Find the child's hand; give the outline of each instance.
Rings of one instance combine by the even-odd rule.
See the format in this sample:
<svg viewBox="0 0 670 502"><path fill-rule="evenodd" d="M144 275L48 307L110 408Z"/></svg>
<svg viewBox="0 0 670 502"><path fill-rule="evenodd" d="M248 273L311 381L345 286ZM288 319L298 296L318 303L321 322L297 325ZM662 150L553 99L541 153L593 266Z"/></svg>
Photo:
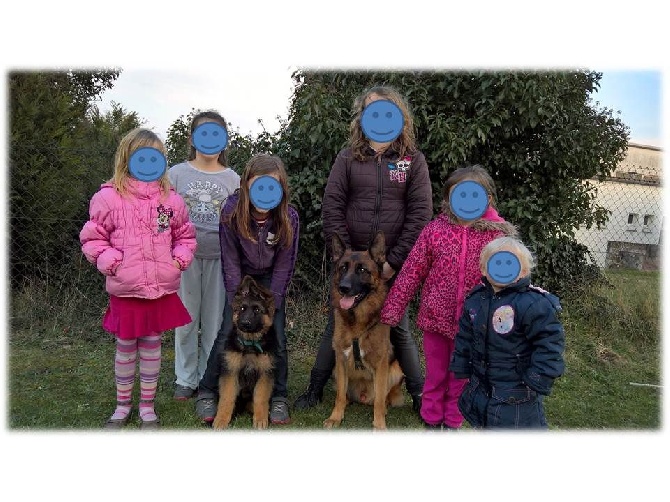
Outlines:
<svg viewBox="0 0 670 502"><path fill-rule="evenodd" d="M176 259L173 259L173 263L177 269L181 270L181 267L179 263Z"/></svg>

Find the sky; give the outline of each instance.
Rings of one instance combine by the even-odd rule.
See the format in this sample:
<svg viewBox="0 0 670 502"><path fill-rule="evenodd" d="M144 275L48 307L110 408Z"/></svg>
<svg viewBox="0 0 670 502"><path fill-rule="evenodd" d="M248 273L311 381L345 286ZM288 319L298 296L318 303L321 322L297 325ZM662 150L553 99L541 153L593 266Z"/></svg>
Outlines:
<svg viewBox="0 0 670 502"><path fill-rule="evenodd" d="M112 88L101 95L98 105L102 112L109 110L112 102L118 103L128 111L136 111L140 118L146 120L146 126L153 129L165 140L169 126L182 115L186 117L192 109L215 109L242 134L252 133L257 134L263 130L257 119L262 119L264 127L270 132L275 132L280 127L276 116L287 117L292 87L291 73L296 69L286 66L274 68L243 67L214 70L207 69L195 70L145 69L136 67L124 68Z"/></svg>
<svg viewBox="0 0 670 502"><path fill-rule="evenodd" d="M290 67L327 68L594 68L605 72L600 93L604 105L620 110L634 137L646 143L659 136L660 118L653 119L658 104L630 100L663 94L614 75L622 70L670 70L667 54L667 16L660 15L657 0L640 0L624 6L579 0L564 0L560 3L525 0L464 2L339 0L335 3L291 0L228 2L205 0L183 4L130 0L91 3L74 0L47 2L25 0L3 4L0 64L5 71L15 69L121 67L127 72L118 79L115 99L147 120L159 132L192 107L216 107L243 133L256 127L255 120L262 117L271 132L275 114L285 115L290 93ZM278 434L227 434L163 432L157 435L120 434L113 437L90 431L3 431L0 453L8 494L28 487L33 498L68 496L68 500L87 500L111 484L119 472L132 472L124 481L126 492L141 496L167 493L170 499L193 497L193 483L147 482L140 467L144 458L159 459L161 472L169 477L192 473L195 463L201 479L216 481L201 488L203 494L221 488L223 498L244 489L236 479L247 479L262 458L259 491L279 489L296 500L313 500L315 487L304 480L333 480L329 487L338 488L342 469L351 472L351 464L360 465L363 475L346 475L345 495L360 499L422 500L442 488L446 496L472 498L472 487L486 478L491 486L510 485L508 470L486 467L500 460L514 467L524 486L551 502L569 498L602 500L655 499L668 482L663 463L658 461L654 452L664 451L670 406L664 406L665 431L573 431L534 435L485 435L469 433L442 436L391 432L384 434ZM513 487L496 493L502 502L519 495ZM2 152L6 152L6 106L0 137ZM0 422L6 420L8 400L0 399ZM664 308L670 295L669 282L664 280ZM588 405L588 396L576 396L577 406ZM7 235L7 218L0 220L0 234ZM7 96L7 79L0 81L0 94ZM0 357L0 374L5 375L6 358ZM137 69L145 78L130 78ZM132 464L134 471L118 469ZM668 93L666 78L661 87Z"/></svg>
<svg viewBox="0 0 670 502"><path fill-rule="evenodd" d="M112 102L120 103L127 111L135 111L146 124L165 139L170 125L181 115L185 116L193 109L216 109L242 134L262 132L262 127L272 133L278 130L279 124L277 117L287 118L293 86L291 74L298 67L287 66L272 68L245 67L224 71L198 70L143 69L138 67L123 69L113 88L102 94L98 105L102 112L110 110ZM662 133L661 72L657 70L604 70L599 90L591 95L592 99L599 102L598 106L612 109L619 118L630 127L630 142L662 147ZM257 122L260 118L263 122L262 126ZM602 71L594 66L593 70Z"/></svg>

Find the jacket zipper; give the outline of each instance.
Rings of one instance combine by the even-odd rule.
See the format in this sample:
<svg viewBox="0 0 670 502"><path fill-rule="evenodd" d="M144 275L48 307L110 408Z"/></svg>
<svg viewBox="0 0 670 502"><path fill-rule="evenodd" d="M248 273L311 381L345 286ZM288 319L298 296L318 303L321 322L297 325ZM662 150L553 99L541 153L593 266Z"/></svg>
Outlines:
<svg viewBox="0 0 670 502"><path fill-rule="evenodd" d="M377 232L379 227L380 209L381 205L382 191L382 184L383 182L381 166L381 157L378 156L376 165L377 169L377 189L375 205L374 218L371 239L373 239Z"/></svg>
<svg viewBox="0 0 670 502"><path fill-rule="evenodd" d="M465 278L465 262L467 251L467 236L468 232L467 228L464 228L461 240L461 252L459 258L458 271L459 269L458 280L457 299L455 318L458 319L459 313L463 307L464 301L463 294Z"/></svg>
<svg viewBox="0 0 670 502"><path fill-rule="evenodd" d="M262 256L262 241L261 236L263 229L264 225L265 224L261 225L257 223L258 233L257 239L258 247L257 245L258 253L258 258L259 268L263 269Z"/></svg>

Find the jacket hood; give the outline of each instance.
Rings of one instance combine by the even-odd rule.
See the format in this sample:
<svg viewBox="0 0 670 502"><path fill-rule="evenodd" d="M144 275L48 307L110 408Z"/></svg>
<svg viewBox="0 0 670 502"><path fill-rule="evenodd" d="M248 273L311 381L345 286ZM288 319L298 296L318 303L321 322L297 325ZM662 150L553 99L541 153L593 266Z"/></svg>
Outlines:
<svg viewBox="0 0 670 502"><path fill-rule="evenodd" d="M128 189L128 193L140 199L149 199L161 194L160 185L158 181L146 182L131 178L129 180L127 185ZM101 188L108 187L115 188L112 183L107 182L101 185Z"/></svg>
<svg viewBox="0 0 670 502"><path fill-rule="evenodd" d="M492 206L489 206L481 218L472 223L470 227L479 231L499 231L508 236L514 237L518 236L518 231L516 227L502 218ZM438 217L445 219L450 223L457 226L459 224L457 219L448 206Z"/></svg>

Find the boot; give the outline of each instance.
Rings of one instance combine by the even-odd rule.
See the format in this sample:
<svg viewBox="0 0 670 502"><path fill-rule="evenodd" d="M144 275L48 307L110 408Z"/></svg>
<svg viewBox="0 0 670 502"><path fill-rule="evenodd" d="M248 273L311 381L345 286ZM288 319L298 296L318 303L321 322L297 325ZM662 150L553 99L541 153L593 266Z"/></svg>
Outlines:
<svg viewBox="0 0 670 502"><path fill-rule="evenodd" d="M297 398L294 404L294 408L299 410L311 408L321 402L323 397L323 390L330 376L330 372L326 372L322 370L312 369L310 376L310 382L305 392Z"/></svg>
<svg viewBox="0 0 670 502"><path fill-rule="evenodd" d="M420 412L422 404L422 394L416 394L411 396L413 405L412 404L413 411L420 415Z"/></svg>

